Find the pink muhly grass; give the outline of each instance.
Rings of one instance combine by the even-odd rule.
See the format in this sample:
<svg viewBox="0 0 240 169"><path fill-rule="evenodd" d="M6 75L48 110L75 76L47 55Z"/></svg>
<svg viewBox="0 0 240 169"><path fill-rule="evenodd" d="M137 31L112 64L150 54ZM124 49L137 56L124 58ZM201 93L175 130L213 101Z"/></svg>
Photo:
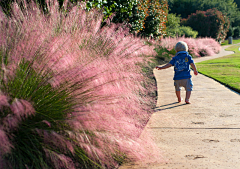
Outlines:
<svg viewBox="0 0 240 169"><path fill-rule="evenodd" d="M161 45L167 48L169 51L173 49L178 41L183 41L187 43L190 54L197 57L204 56L211 56L220 52L221 46L218 42L211 38L196 38L198 39L191 38L179 37L173 38L169 37L161 40L160 45Z"/></svg>
<svg viewBox="0 0 240 169"><path fill-rule="evenodd" d="M51 123L48 121L46 120L41 121L46 124L47 124L47 126L51 128Z"/></svg>
<svg viewBox="0 0 240 169"><path fill-rule="evenodd" d="M59 169L63 168L70 169L74 169L76 168L74 164L74 163L71 158L66 156L63 154L59 154L55 152L50 150L51 149L44 149L45 152L47 157L50 159L54 168Z"/></svg>
<svg viewBox="0 0 240 169"><path fill-rule="evenodd" d="M10 106L11 111L12 109L13 114L17 116L19 118L26 118L31 115L34 115L35 113L35 111L33 107L28 101L20 99L15 99L11 105Z"/></svg>
<svg viewBox="0 0 240 169"><path fill-rule="evenodd" d="M108 166L117 165L112 154L122 151L118 154L126 154L132 159L139 159L143 160L144 155L148 154L146 150L142 148L142 144L147 144L152 145L151 153L155 153L157 149L153 142L140 137L144 128L150 117L152 111L150 107L152 103L148 93L152 86L143 87L143 84L147 79L142 72L139 63L150 61L146 56L155 54L153 47L144 44L145 40L130 35L127 28L122 25L111 24L101 29L102 14L97 11L86 12L82 9L76 6L70 9L68 15L58 10L58 5L57 1L49 1L48 5L49 13L46 17L34 3L31 3L29 7L20 12L19 7L15 2L13 10L14 17L5 21L10 24L9 29L1 30L0 40L7 34L9 39L16 39L13 41L0 41L2 46L7 47L10 43L9 63L6 67L13 74L21 60L24 59L31 62L36 72L44 75L50 72L49 78L48 82L55 88L65 87L73 99L74 105L74 111L67 114L65 122L72 128L58 133L51 130L52 124L47 120L40 121L48 126L50 131L36 129L36 131L43 139L45 144L48 144L62 151L62 155L45 148L46 156L50 158L56 168L67 166L67 168L74 168L73 162L66 154L67 150L74 154L74 147L78 146L84 149L95 162ZM22 99L15 98L9 107L16 117L24 119L37 114L34 109L34 104ZM2 105L6 105L5 98L0 98L0 103L2 100ZM79 142L68 141L68 137ZM66 137L66 133L72 134Z"/></svg>
<svg viewBox="0 0 240 169"><path fill-rule="evenodd" d="M8 162L4 159L4 155L10 152L13 147L13 146L8 137L6 132L2 129L2 126L0 126L1 127L0 130L0 143L1 141L0 148L0 168L7 168L7 166L9 166Z"/></svg>
<svg viewBox="0 0 240 169"><path fill-rule="evenodd" d="M1 114L6 116L1 118L0 133L0 139L1 143L0 150L0 167L1 165L1 160L3 159L3 155L4 155L11 152L11 149L14 148L14 145L10 142L9 137L12 137L10 133L15 129L16 129L21 121L26 118L35 113L35 111L30 103L25 100L19 99L21 100L15 99L15 101L11 104L9 104L9 99L7 96L3 95L2 94L0 98ZM4 163L7 162L3 160L2 162ZM13 112L9 112L10 109ZM7 109L8 107L8 111Z"/></svg>
<svg viewBox="0 0 240 169"><path fill-rule="evenodd" d="M23 119L27 118L35 114L35 111L33 107L28 101L21 99L14 99L14 100L11 105L9 102L10 98L4 95L1 95L0 98L0 108L1 112L5 112L5 118L4 116L1 120L2 124L2 129L6 130L4 131L9 131L15 129L22 120ZM11 113L7 112L11 109Z"/></svg>
<svg viewBox="0 0 240 169"><path fill-rule="evenodd" d="M10 105L8 101L9 101L9 98L6 96L2 94L0 94L0 109L1 109L6 106L9 107Z"/></svg>
<svg viewBox="0 0 240 169"><path fill-rule="evenodd" d="M69 141L68 141L66 137L53 131L49 131L36 129L37 133L41 136L42 136L45 144L51 147L54 147L59 149L64 153L66 153L70 151L70 152L74 154L74 148L73 144Z"/></svg>
<svg viewBox="0 0 240 169"><path fill-rule="evenodd" d="M0 159L2 158L1 156L5 154L10 152L10 151L13 146L10 142L8 137L6 133L1 128L0 131L0 139L1 143L0 148Z"/></svg>
<svg viewBox="0 0 240 169"><path fill-rule="evenodd" d="M21 121L21 119L19 117L11 115L12 114L8 114L5 118L4 117L2 123L5 130L6 131L11 131L17 128L19 124Z"/></svg>

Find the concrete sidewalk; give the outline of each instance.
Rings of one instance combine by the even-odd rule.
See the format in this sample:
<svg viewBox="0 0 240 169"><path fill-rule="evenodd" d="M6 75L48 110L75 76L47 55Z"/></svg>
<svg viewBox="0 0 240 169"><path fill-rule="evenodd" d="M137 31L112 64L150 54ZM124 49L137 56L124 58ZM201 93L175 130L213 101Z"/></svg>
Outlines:
<svg viewBox="0 0 240 169"><path fill-rule="evenodd" d="M215 81L200 74L197 76L193 76L194 89L191 96L190 100L192 104L188 105L183 101L182 103L178 103L175 94L173 82L173 68L162 70L154 70L154 73L157 80L158 90L158 99L156 111L152 116L145 129L147 131L154 135L154 140L162 151L165 159L168 163L161 163L126 165L119 168L124 169L129 168L140 169L213 169L240 169L240 95L234 92ZM218 55L196 59L195 62L206 60L227 55L233 53L225 51L223 49ZM182 90L182 98L185 99L185 90Z"/></svg>

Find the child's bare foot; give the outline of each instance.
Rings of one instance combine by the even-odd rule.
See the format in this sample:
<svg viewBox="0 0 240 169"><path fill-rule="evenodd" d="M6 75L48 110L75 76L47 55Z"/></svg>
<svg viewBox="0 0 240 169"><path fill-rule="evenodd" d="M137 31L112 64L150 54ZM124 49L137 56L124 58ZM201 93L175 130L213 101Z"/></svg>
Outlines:
<svg viewBox="0 0 240 169"><path fill-rule="evenodd" d="M182 99L180 98L178 98L178 103L181 103Z"/></svg>
<svg viewBox="0 0 240 169"><path fill-rule="evenodd" d="M192 103L188 100L185 100L186 105L187 104L191 104Z"/></svg>

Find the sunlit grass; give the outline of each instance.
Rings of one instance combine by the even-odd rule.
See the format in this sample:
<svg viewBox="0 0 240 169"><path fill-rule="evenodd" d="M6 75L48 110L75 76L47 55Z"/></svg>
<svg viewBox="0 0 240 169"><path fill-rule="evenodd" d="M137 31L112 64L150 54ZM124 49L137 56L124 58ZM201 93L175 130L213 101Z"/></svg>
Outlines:
<svg viewBox="0 0 240 169"><path fill-rule="evenodd" d="M221 43L221 46L228 45L228 39L224 41ZM232 40L233 44L235 44L240 43L240 39L236 39L234 40L233 38L233 42Z"/></svg>
<svg viewBox="0 0 240 169"><path fill-rule="evenodd" d="M239 45L234 45L230 47L225 50L230 50L235 52L234 54L219 58L202 62L198 63L197 62L198 71L203 74L208 76L231 88L235 90L236 91L240 92L240 80L239 76L240 72L240 56Z"/></svg>

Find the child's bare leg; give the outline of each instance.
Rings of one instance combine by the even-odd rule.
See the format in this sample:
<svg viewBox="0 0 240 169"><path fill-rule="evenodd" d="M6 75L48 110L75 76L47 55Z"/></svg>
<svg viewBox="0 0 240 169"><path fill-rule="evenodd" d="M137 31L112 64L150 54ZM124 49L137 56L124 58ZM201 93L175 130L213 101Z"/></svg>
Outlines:
<svg viewBox="0 0 240 169"><path fill-rule="evenodd" d="M181 91L176 91L176 95L178 99L178 102L181 102Z"/></svg>
<svg viewBox="0 0 240 169"><path fill-rule="evenodd" d="M190 101L189 100L191 95L191 91L186 91L186 95L185 102L188 104L190 104Z"/></svg>

